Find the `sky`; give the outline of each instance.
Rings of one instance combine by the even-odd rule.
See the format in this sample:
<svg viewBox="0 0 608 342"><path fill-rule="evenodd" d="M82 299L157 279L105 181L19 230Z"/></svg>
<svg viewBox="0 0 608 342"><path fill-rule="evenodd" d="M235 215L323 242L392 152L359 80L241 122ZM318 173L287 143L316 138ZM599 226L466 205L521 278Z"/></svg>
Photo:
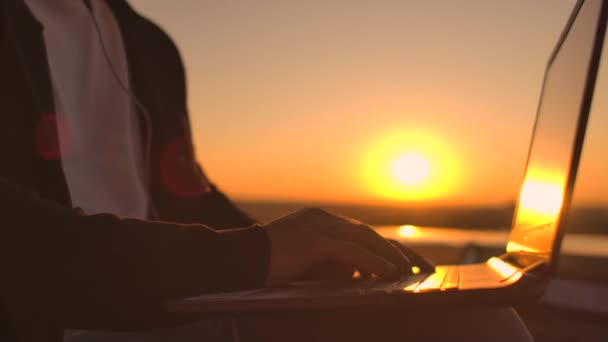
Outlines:
<svg viewBox="0 0 608 342"><path fill-rule="evenodd" d="M389 0L246 0L238 1L212 0L130 0L136 9L166 30L178 46L187 70L188 101L197 156L209 178L231 197L240 200L264 200L422 205L469 205L510 203L517 197L522 178L546 61L571 11L574 1L529 0L429 0L425 1ZM584 200L594 201L601 197L596 184L581 185ZM597 166L580 171L596 175ZM599 156L601 147L592 152Z"/></svg>

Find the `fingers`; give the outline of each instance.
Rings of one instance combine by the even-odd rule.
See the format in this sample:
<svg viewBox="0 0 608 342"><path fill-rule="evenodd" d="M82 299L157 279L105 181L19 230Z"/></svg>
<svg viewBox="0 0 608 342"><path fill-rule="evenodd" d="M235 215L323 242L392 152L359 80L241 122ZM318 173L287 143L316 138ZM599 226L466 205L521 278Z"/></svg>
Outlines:
<svg viewBox="0 0 608 342"><path fill-rule="evenodd" d="M406 246L393 239L387 239L387 241L398 248L400 252L407 256L412 263L414 265L420 268L424 272L435 272L435 268L434 264L418 254Z"/></svg>
<svg viewBox="0 0 608 342"><path fill-rule="evenodd" d="M405 254L396 246L389 242L370 227L357 221L347 219L343 219L343 223L335 225L327 234L332 237L346 240L360 245L372 252L384 258L403 270L402 274L410 274L412 266L407 254Z"/></svg>
<svg viewBox="0 0 608 342"><path fill-rule="evenodd" d="M401 275L406 271L411 274L411 266L407 258L396 248L369 227L357 221L333 215L320 209L308 209L298 211L263 226L271 243L271 258L267 281L267 285L275 285L288 282L317 268L329 265L344 265L340 272L357 270L362 274L375 274L381 277L393 278ZM324 278L328 275L324 273L319 275Z"/></svg>
<svg viewBox="0 0 608 342"><path fill-rule="evenodd" d="M352 242L337 239L328 238L321 240L321 251L329 261L338 262L343 264L353 270L359 270L364 273L368 273L375 274L381 277L389 278L397 276L399 272L398 267L387 260Z"/></svg>

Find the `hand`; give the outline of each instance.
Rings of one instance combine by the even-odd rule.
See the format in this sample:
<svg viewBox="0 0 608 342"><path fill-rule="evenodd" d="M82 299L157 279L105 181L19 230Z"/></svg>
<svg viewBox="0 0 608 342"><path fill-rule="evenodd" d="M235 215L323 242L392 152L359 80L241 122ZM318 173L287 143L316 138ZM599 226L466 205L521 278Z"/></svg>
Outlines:
<svg viewBox="0 0 608 342"><path fill-rule="evenodd" d="M281 218L263 226L269 238L271 250L271 256L269 272L266 282L266 286L273 286L287 283L298 279L316 267L331 265L338 265L352 274L356 270L364 274L375 274L381 277L397 277L404 273L411 274L411 265L407 257L368 226L358 221L334 215L320 209L304 209Z"/></svg>
<svg viewBox="0 0 608 342"><path fill-rule="evenodd" d="M397 241L392 239L387 239L387 241L399 249L400 252L408 258L410 262L413 266L417 266L421 272L428 273L435 273L435 264L422 256L418 254L404 245Z"/></svg>

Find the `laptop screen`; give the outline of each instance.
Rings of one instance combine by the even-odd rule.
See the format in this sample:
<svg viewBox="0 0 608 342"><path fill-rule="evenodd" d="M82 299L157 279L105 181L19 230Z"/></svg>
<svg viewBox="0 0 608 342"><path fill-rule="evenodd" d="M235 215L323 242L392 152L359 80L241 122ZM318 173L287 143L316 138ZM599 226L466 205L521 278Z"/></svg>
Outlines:
<svg viewBox="0 0 608 342"><path fill-rule="evenodd" d="M605 25L602 13L602 0L587 0L576 4L571 18L548 64L523 183L521 189L507 251L525 255L531 253L548 259L552 257L554 247L560 243L561 236L559 231L561 211L567 206L573 184L590 104L603 36L603 30L597 30Z"/></svg>

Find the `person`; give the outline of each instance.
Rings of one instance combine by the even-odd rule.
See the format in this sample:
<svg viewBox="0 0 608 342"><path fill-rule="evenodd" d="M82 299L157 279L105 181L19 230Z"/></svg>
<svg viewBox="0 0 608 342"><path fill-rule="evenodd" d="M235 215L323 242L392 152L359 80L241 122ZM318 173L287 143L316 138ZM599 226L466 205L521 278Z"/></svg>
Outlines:
<svg viewBox="0 0 608 342"><path fill-rule="evenodd" d="M301 276L314 265L328 261L384 276L393 276L409 265L405 257L365 225L314 209L300 211L265 225L258 225L211 183L195 161L189 128L183 67L173 42L155 25L136 14L125 1L23 0L1 0L0 41L0 98L2 118L0 129L0 197L3 207L0 249L3 274L1 285L2 341L12 340L7 335L33 341L60 340L64 328L110 329L140 329L170 324L181 320L170 315L164 307L165 300L209 292L235 290L280 284Z"/></svg>
<svg viewBox="0 0 608 342"><path fill-rule="evenodd" d="M168 313L164 305L167 300L209 292L246 289L281 284L303 276L319 265L338 267L340 274L358 270L389 278L410 270L410 262L401 252L362 223L315 209L302 210L261 226L242 211L209 180L195 159L187 112L184 68L174 43L159 27L136 13L125 0L0 0L0 109L2 124L0 128L0 193L2 224L0 231L0 265L3 275L0 285L0 340L5 341L62 341L65 328L100 330L140 330L173 326L187 319ZM255 337L251 325L264 327L265 322L246 321L243 329Z"/></svg>

